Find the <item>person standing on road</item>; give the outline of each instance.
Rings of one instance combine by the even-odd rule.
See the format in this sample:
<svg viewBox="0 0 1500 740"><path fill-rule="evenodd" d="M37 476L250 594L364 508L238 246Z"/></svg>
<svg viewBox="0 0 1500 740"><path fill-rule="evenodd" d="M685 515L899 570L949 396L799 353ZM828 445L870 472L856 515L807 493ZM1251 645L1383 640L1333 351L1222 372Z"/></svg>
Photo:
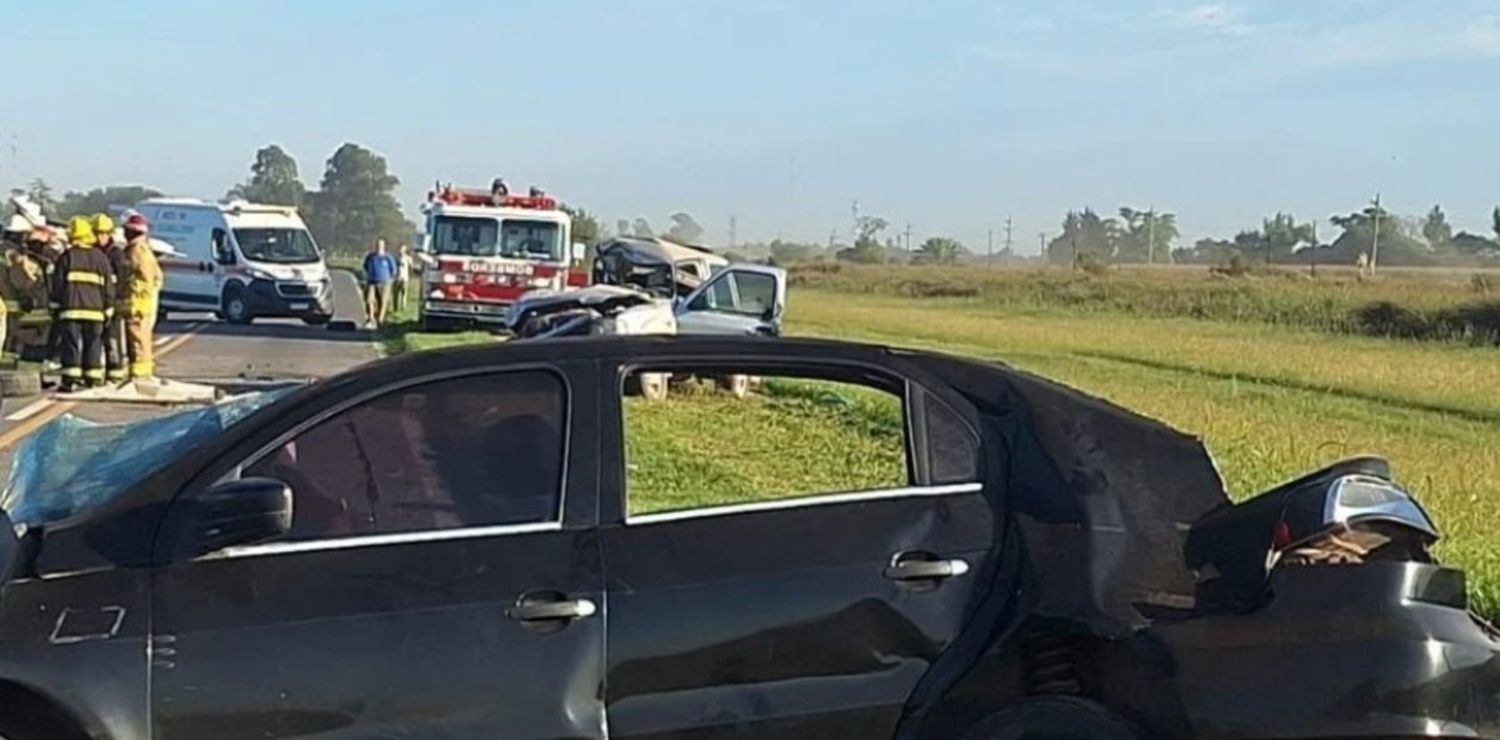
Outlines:
<svg viewBox="0 0 1500 740"><path fill-rule="evenodd" d="M402 244L398 250L396 261L397 268L393 294L393 300L397 310L405 311L407 307L407 295L409 287L408 282L411 278L415 269L414 261L407 244Z"/></svg>
<svg viewBox="0 0 1500 740"><path fill-rule="evenodd" d="M154 377L153 334L158 311L159 294L163 284L163 274L150 244L148 222L142 214L135 213L127 217L124 226L126 244L123 250L123 270L120 281L122 298L120 304L125 323L126 347L129 363L129 374L135 378Z"/></svg>
<svg viewBox="0 0 1500 740"><path fill-rule="evenodd" d="M106 377L111 382L122 382L128 378L126 363L125 332L123 309L118 302L109 307L114 309L104 328L104 342ZM93 227L97 237L97 246L107 257L112 269L114 278L118 287L123 276L124 263L123 244L115 239L115 224L109 216L101 213L93 217Z"/></svg>
<svg viewBox="0 0 1500 740"><path fill-rule="evenodd" d="M97 239L93 226L87 217L77 216L69 224L68 237L71 244L58 259L52 275L51 305L56 309L61 331L59 349L63 392L76 391L82 386L94 387L102 384L105 376L103 338L105 324L113 313L115 285L115 276L108 257L97 246Z"/></svg>
<svg viewBox="0 0 1500 740"><path fill-rule="evenodd" d="M363 265L366 279L365 298L368 328L377 328L385 319L391 296L391 286L396 276L397 266L395 259L386 251L386 243L383 238L376 240L374 249L366 255Z"/></svg>

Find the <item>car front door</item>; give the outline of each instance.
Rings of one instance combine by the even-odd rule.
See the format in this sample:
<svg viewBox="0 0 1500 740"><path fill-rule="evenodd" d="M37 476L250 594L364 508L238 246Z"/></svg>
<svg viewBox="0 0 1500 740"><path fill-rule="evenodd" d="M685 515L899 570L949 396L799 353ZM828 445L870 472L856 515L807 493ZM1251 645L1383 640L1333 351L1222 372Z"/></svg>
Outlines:
<svg viewBox="0 0 1500 740"><path fill-rule="evenodd" d="M684 334L725 334L732 335L777 334L786 296L785 273L777 268L738 266L722 270L684 299L677 309L678 332Z"/></svg>
<svg viewBox="0 0 1500 740"><path fill-rule="evenodd" d="M154 582L154 624L150 654L154 736L163 740L198 738L591 738L605 735L600 693L604 629L600 569L591 512L594 411L592 398L575 396L573 369L538 367L407 381L340 402L281 433L268 432L203 474L213 481L275 478L293 491L291 530L279 540L200 553L193 546L193 490L174 502L158 551L169 553Z"/></svg>
<svg viewBox="0 0 1500 740"><path fill-rule="evenodd" d="M601 468L606 587L609 606L606 697L612 738L889 738L915 685L961 627L992 547L993 513L980 481L977 433L957 409L966 403L951 395L940 396L899 376L829 365L700 364L674 361L644 364L623 371L708 376L735 372L760 376L759 388L743 399L705 387L657 401L630 396L606 406L604 460L614 451L624 464Z"/></svg>

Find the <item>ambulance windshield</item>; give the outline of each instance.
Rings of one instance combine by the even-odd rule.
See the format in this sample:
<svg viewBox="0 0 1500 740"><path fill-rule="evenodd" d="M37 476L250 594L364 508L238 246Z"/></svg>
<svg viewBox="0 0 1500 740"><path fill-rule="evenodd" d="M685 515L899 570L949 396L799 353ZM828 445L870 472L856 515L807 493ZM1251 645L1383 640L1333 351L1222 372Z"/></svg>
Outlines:
<svg viewBox="0 0 1500 740"><path fill-rule="evenodd" d="M291 228L236 228L233 233L245 258L252 261L281 264L302 264L319 262L321 257L309 233L305 229Z"/></svg>

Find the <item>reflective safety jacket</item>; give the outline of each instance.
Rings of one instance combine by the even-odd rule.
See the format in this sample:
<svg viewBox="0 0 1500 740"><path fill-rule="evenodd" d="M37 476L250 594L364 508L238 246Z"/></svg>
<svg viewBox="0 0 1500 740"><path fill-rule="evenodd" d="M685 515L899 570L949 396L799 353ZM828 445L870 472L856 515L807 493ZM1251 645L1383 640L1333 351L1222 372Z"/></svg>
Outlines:
<svg viewBox="0 0 1500 740"><path fill-rule="evenodd" d="M75 245L68 248L53 266L51 304L56 313L57 319L67 321L104 321L113 313L116 286L115 275L108 256L101 250L91 246Z"/></svg>
<svg viewBox="0 0 1500 740"><path fill-rule="evenodd" d="M120 307L128 317L141 318L154 315L157 311L158 297L163 284L163 273L147 238L140 238L125 244L120 277Z"/></svg>

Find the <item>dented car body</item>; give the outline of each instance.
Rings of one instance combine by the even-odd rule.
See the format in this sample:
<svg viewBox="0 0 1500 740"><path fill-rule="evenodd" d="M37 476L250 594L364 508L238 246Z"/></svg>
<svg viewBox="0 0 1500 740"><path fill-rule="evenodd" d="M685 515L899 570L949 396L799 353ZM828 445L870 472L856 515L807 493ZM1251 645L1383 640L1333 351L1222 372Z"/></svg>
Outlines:
<svg viewBox="0 0 1500 740"><path fill-rule="evenodd" d="M1437 530L1377 459L1352 460L1234 506L1200 441L1089 396L1002 365L843 342L706 337L615 337L526 342L421 353L380 361L279 397L174 455L134 485L82 510L17 527L0 554L6 580L0 602L0 727L6 737L193 738L761 738L998 738L1000 725L1059 736L1166 738L1492 737L1500 732L1500 643L1466 608L1462 576L1425 554ZM806 499L633 516L625 503L620 387L629 372L680 368L860 379L898 390L906 409L907 487ZM542 475L516 469L505 482L523 506L473 512L408 501L360 500L359 511L330 510L291 464L314 449L305 436L323 428L348 433L365 466L390 465L391 481L422 464L464 481L500 449L521 449ZM450 440L456 461L401 449L390 430L469 411L500 377L511 408L480 441ZM462 388L440 403L428 388ZM335 534L307 537L308 520ZM532 444L556 433L560 450Z"/></svg>

